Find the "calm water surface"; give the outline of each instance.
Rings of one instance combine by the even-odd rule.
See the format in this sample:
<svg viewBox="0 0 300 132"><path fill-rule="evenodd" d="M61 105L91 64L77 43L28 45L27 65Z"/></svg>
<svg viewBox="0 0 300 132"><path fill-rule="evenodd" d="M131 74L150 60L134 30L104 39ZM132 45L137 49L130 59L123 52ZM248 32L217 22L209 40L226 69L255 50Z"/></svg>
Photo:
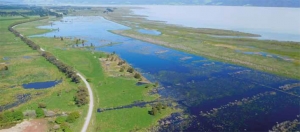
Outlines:
<svg viewBox="0 0 300 132"><path fill-rule="evenodd" d="M57 80L53 81L39 82L35 82L21 85L26 89L32 89L30 88L37 89L45 89L53 87L58 84L62 82L62 80L58 81Z"/></svg>
<svg viewBox="0 0 300 132"><path fill-rule="evenodd" d="M96 50L108 52L116 52L121 58L125 60L138 70L148 79L153 82L158 81L162 86L157 92L164 98L170 98L180 104L180 108L186 113L195 117L188 129L189 131L202 130L216 130L212 125L199 126L197 122L202 122L202 124L211 124L211 120L218 124L223 124L223 120L229 118L225 115L230 115L232 110L228 108L227 114L223 114L211 119L204 119L198 115L200 111L208 111L213 108L222 106L232 101L239 100L246 97L251 97L256 94L268 91L273 91L283 85L300 82L299 81L254 70L239 66L216 61L205 58L145 42L134 39L113 34L107 30L124 30L129 28L113 22L106 20L101 17L65 17L63 22L55 22L53 27L49 26L44 26L40 28L51 28L55 29L59 28L60 30L38 36L52 37L55 35L58 37L62 36L67 37L84 39L97 46ZM243 119L242 125L233 126L235 130L262 130L266 131L272 128L278 122L289 120L294 120L299 112L299 105L294 101L299 102L299 98L277 92L277 96L271 96L264 100L272 100L278 103L259 104L264 101L249 103L252 106L273 108L263 112L259 110L254 114L266 118L268 122L260 124L255 116L245 116L245 113L250 113L254 111L248 111L244 109L242 111L233 113ZM281 116L281 112L288 112L288 114ZM110 43L118 43L114 45L104 46ZM241 122L239 118L231 122ZM286 104L281 107L276 106L280 104ZM225 127L227 131L232 129L230 129ZM243 108L243 105L237 108Z"/></svg>
<svg viewBox="0 0 300 132"><path fill-rule="evenodd" d="M263 35L260 39L282 40L285 41L296 41L300 42L300 16L300 8L287 8L265 7L248 7L226 6L156 6L141 6L145 9L133 9L134 14L147 16L147 19L165 21L166 23L180 25L189 27L204 28L212 28L234 30L241 31Z"/></svg>

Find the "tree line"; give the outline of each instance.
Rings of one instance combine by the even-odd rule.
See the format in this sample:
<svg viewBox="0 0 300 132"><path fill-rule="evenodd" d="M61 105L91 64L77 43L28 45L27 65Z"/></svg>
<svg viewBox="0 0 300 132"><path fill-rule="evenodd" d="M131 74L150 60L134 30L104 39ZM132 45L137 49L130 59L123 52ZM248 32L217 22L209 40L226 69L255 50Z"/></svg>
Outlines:
<svg viewBox="0 0 300 132"><path fill-rule="evenodd" d="M20 15L24 17L39 15L41 17L50 16L63 17L63 15L67 15L68 12L64 11L63 13L59 13L53 10L44 8L40 8L36 7L38 8L32 8L24 9L24 11L13 11L15 10L9 11L10 10L6 11L0 11L0 16L18 16ZM1 5L0 7L1 9Z"/></svg>
<svg viewBox="0 0 300 132"><path fill-rule="evenodd" d="M73 67L67 65L57 59L54 55L49 52L43 51L41 50L39 45L38 45L34 42L29 39L21 34L13 28L15 26L19 24L25 23L28 22L40 20L46 19L49 17L40 17L42 18L28 19L30 20L21 21L11 24L8 28L9 31L13 33L16 37L20 37L23 42L25 43L34 50L36 50L48 61L56 66L61 72L65 73L66 76L71 79L72 82L78 83L80 82L80 78L76 73L73 68Z"/></svg>

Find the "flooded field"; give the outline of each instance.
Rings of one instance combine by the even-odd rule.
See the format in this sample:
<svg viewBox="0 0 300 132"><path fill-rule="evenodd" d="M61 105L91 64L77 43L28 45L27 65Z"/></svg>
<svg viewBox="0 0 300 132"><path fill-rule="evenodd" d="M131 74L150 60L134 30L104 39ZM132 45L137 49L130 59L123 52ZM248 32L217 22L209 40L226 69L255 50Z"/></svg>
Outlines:
<svg viewBox="0 0 300 132"><path fill-rule="evenodd" d="M35 36L50 37L64 37L82 39L86 40L86 47L91 44L95 45L95 50L107 52L111 53L114 52L140 72L150 81L159 83L160 87L154 91L161 95L162 98L171 100L179 104L179 108L183 109L184 113L176 114L165 120L163 124L167 123L166 127L161 128L171 130L206 131L254 131L261 130L265 131L270 130L278 123L299 119L300 86L298 84L299 80L292 79L271 74L235 65L208 59L203 57L164 47L134 39L113 34L108 30L124 30L129 28L110 21L106 20L101 17L66 17L61 21L55 22L53 26L44 26L40 28L45 28L60 29L53 32ZM189 115L188 118L183 119L179 117L184 114Z"/></svg>

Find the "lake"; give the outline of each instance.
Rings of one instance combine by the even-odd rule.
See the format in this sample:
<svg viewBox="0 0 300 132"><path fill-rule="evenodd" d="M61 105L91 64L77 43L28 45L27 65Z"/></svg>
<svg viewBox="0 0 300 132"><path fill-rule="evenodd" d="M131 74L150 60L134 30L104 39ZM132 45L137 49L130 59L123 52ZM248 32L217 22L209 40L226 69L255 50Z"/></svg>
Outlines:
<svg viewBox="0 0 300 132"><path fill-rule="evenodd" d="M50 37L57 36L85 39L87 44L92 43L96 46L96 51L114 52L131 65L150 81L155 82L159 82L161 86L158 91L162 98L168 98L179 104L179 108L183 109L184 113L190 115L189 122L185 130L194 131L221 131L215 125L220 125L224 128L222 131L245 130L254 131L261 130L266 131L271 129L278 122L282 122L288 120L294 120L299 113L299 91L300 87L297 87L287 92L292 92L296 95L291 95L287 93L279 91L281 86L297 83L300 81L271 74L239 66L211 60L204 57L191 54L130 38L111 33L107 30L124 30L130 28L107 20L101 17L64 17L62 21L55 22L53 26L43 26L40 28L51 28L55 29L59 28L61 30L43 34L38 36ZM221 107L215 117L203 117L199 115L201 111L209 113L212 109ZM238 106L234 105L229 107L223 108L227 103L255 98L253 100ZM175 128L175 131L181 129L175 127L180 125L183 121L175 121L180 118L175 117L169 128L163 128L170 130ZM275 95L263 94L266 92L275 92ZM114 45L104 46L110 43L114 43ZM260 99L255 99L261 94ZM227 125L229 124L238 124L236 125ZM260 122L266 120L268 122Z"/></svg>
<svg viewBox="0 0 300 132"><path fill-rule="evenodd" d="M265 7L249 7L227 6L160 6L156 5L154 6L140 6L144 9L131 9L135 13L133 14L147 16L146 18L150 20L155 20L164 21L169 24L181 25L183 26L199 28L211 28L233 30L246 32L263 35L260 39L266 39L288 41L296 41L300 42L300 16L300 8L287 8Z"/></svg>

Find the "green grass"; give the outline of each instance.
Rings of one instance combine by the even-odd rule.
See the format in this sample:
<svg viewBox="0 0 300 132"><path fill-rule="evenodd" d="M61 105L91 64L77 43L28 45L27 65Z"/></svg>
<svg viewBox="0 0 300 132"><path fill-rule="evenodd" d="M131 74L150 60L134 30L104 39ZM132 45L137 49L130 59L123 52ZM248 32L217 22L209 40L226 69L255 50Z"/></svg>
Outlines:
<svg viewBox="0 0 300 132"><path fill-rule="evenodd" d="M112 31L114 33L138 39L167 47L176 49L194 54L229 63L240 65L259 70L292 78L300 79L300 42L290 42L274 41L243 38L220 38L211 36L209 35L232 36L250 36L246 33L224 30L212 29L188 28L174 25L170 25L163 23L154 21L150 21L140 16L128 17L122 17L130 15L129 8L119 8L109 15L101 13L102 8L98 9L100 15L101 15L108 19L130 27L133 29L122 31ZM250 55L236 52L236 50L247 52L263 52L293 59L290 61L282 60L270 57L264 57L260 55ZM158 36L152 35L142 34L136 31L137 27L140 28L151 29L160 31L162 34ZM96 12L94 10L90 12ZM89 14L86 11L85 14Z"/></svg>
<svg viewBox="0 0 300 132"><path fill-rule="evenodd" d="M15 110L19 110L23 111L28 110L32 110L36 109L39 103L45 103L48 110L52 110L58 112L66 112L79 111L83 114L75 123L71 124L71 129L75 131L79 131L83 124L87 109L87 106L82 107L78 107L74 104L73 97L77 89L78 85L70 82L70 80L66 78L64 74L60 72L56 67L47 61L42 56L41 57L37 51L33 50L24 43L18 38L8 31L8 26L12 23L19 21L26 20L21 17L0 17L0 30L1 34L0 47L0 63L7 63L10 71L0 71L0 92L1 96L0 101L0 106L14 102L16 99L16 95L27 94L27 93L31 94L31 100L17 107L12 108ZM35 82L39 82L53 80L58 80L63 79L64 81L60 84L52 88L40 90L28 89L24 89L21 85L25 83ZM40 32L35 32L29 29L24 29L21 31L28 31L28 36L32 33L42 33ZM57 92L63 91L61 96L57 96ZM4 61L3 57L10 59ZM31 58L24 58L25 55ZM17 86L13 88L9 88L12 86ZM33 22L37 24L41 22Z"/></svg>
<svg viewBox="0 0 300 132"><path fill-rule="evenodd" d="M128 105L135 101L140 100L149 101L157 99L160 96L156 95L149 95L148 93L151 88L144 88L144 86L136 86L137 80L133 78L129 79L124 77L110 77L103 72L98 56L104 56L104 53L89 50L86 48L72 48L68 45L76 43L74 40L66 39L63 41L57 38L49 38L41 37L39 38L31 38L34 42L41 46L45 50L50 52L56 56L60 60L68 65L72 66L77 71L83 74L86 78L90 80L90 84L93 89L95 100L94 116L91 122L94 122L89 126L89 131L95 131L100 125L103 130L107 131L122 130L119 128L126 128L123 130L133 130L136 126L133 124L138 124L137 126L144 129L151 126L155 125L160 118L165 117L175 111L175 110L168 109L160 115L154 118L147 113L150 108L136 108L105 112L109 115L106 116L96 112L96 108L108 108L121 106ZM73 106L70 100L71 96L65 95L66 100L63 101L56 106L59 106L65 104L70 106L70 108L64 110L71 110ZM44 31L35 28L30 31L26 30L21 31L21 33L26 35L30 35L42 32ZM51 95L53 96L48 98L55 98L50 101L44 100L42 102L49 104L50 108L55 107L51 104L55 104L56 100L61 99L55 95ZM128 125L118 121L123 117L118 116L124 112L125 114L131 122ZM16 27L17 30L27 27L24 23ZM111 119L107 122L103 121L99 121L104 118L111 118L116 120L111 120ZM27 25L31 25L31 27L35 27L35 25L41 25L37 23L27 23ZM140 119L143 121L137 123L135 119ZM114 126L116 127L114 129L110 129L110 124ZM136 117L136 113L139 113L140 117ZM73 90L71 87L71 91Z"/></svg>
<svg viewBox="0 0 300 132"><path fill-rule="evenodd" d="M38 26L40 26L44 25L49 24L50 19L52 21L56 20L58 20L52 17L49 19L47 19L31 22L22 24L15 27L17 30L18 28L18 31L23 33L24 36L28 36L40 34L46 33L52 31L51 29L45 29L31 30Z"/></svg>
<svg viewBox="0 0 300 132"><path fill-rule="evenodd" d="M151 107L141 108L137 107L133 107L135 108L116 110L103 112L99 114L97 114L97 122L99 122L99 126L97 126L96 131L111 132L123 132L132 130L137 131L147 131L147 128L149 128L152 126L158 125L157 120L168 116L170 112L175 111L169 108L160 111L162 112L155 116L154 116L147 114L150 109L151 111Z"/></svg>

